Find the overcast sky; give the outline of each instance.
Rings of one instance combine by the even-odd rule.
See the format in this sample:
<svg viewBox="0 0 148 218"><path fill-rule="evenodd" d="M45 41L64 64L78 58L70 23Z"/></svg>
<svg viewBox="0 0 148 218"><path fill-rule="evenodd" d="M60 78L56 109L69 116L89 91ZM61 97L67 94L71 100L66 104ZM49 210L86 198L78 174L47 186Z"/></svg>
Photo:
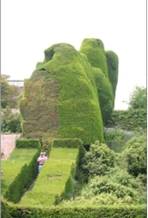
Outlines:
<svg viewBox="0 0 148 218"><path fill-rule="evenodd" d="M32 72L35 68L36 63L42 60L44 56L43 51L54 43L65 42L72 44L78 50L82 41L82 40L89 37L100 38L104 43L106 50L112 50L118 54L119 60L119 77L116 95L115 109L125 109L128 105L123 101L128 101L133 89L137 86L146 86L146 0L2 0L2 19L1 23L2 27L2 41L1 39L2 47L1 51L2 59L2 65L1 70L2 74L7 74L11 76L11 79L20 79L29 78Z"/></svg>

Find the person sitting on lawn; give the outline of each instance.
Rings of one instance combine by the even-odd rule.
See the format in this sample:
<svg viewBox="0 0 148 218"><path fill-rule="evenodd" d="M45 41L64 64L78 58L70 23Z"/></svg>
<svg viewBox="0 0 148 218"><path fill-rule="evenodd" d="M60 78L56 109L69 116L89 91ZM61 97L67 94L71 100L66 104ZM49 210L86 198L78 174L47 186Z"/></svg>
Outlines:
<svg viewBox="0 0 148 218"><path fill-rule="evenodd" d="M45 153L46 152L41 152L40 155L37 160L38 164L38 171L39 173L44 164L47 160L48 159Z"/></svg>

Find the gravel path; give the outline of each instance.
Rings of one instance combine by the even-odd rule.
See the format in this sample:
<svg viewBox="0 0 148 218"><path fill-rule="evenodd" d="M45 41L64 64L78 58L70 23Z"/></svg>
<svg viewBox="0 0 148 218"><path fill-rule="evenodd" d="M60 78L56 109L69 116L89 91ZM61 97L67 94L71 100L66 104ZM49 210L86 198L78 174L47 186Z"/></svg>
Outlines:
<svg viewBox="0 0 148 218"><path fill-rule="evenodd" d="M17 138L19 138L21 134L1 134L1 159L6 159L8 158L15 147L15 143ZM3 156L2 154L3 152Z"/></svg>

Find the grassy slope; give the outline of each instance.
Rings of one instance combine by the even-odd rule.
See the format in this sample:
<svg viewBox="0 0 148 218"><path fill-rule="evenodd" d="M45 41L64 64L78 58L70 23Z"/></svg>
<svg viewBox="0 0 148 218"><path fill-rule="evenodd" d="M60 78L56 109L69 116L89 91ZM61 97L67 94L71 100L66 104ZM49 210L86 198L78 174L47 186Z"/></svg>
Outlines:
<svg viewBox="0 0 148 218"><path fill-rule="evenodd" d="M51 152L50 157L46 164L45 165L36 181L32 190L27 192L22 199L20 203L21 205L34 206L50 206L54 203L55 199L56 196L61 194L64 190L65 186L65 182L66 182L69 176L71 168L72 163L75 161L77 155L78 149L76 148L53 148Z"/></svg>
<svg viewBox="0 0 148 218"><path fill-rule="evenodd" d="M7 190L9 186L13 181L20 171L22 167L26 164L28 164L36 152L36 149L29 149L29 152L28 149L18 149L16 148L12 153L9 159L7 160L3 160L2 163L2 176L3 174L2 183L2 193L4 194Z"/></svg>

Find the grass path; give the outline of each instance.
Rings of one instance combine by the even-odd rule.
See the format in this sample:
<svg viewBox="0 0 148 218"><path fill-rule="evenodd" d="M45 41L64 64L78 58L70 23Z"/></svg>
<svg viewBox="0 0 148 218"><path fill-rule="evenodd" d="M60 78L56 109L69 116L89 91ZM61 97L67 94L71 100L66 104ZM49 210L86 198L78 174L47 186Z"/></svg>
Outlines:
<svg viewBox="0 0 148 218"><path fill-rule="evenodd" d="M48 207L54 204L56 196L61 194L64 190L66 181L69 177L71 169L72 163L75 162L77 156L78 150L77 148L52 148L51 152L50 157L44 166L35 183L32 190L25 193L25 194L20 203L21 205L30 206L30 205L35 206Z"/></svg>

